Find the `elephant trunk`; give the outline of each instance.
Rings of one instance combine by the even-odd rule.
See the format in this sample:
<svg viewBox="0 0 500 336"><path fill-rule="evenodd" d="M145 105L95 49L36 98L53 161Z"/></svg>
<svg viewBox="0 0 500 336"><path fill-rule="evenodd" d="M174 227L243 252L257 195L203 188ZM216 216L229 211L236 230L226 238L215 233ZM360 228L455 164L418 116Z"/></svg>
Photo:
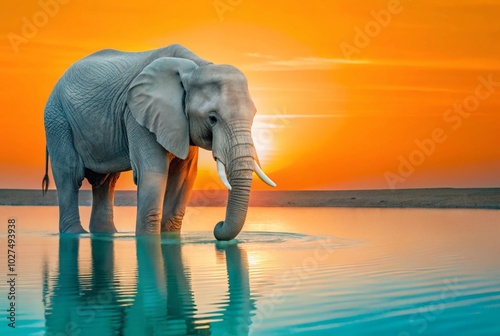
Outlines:
<svg viewBox="0 0 500 336"><path fill-rule="evenodd" d="M230 240L236 237L242 229L246 218L249 200L252 181L252 174L254 169L253 146L250 137L250 141L240 142L240 144L233 146L232 155L233 159L229 163L227 171L231 188L228 195L228 199L225 220L218 223L214 229L214 235L217 240Z"/></svg>

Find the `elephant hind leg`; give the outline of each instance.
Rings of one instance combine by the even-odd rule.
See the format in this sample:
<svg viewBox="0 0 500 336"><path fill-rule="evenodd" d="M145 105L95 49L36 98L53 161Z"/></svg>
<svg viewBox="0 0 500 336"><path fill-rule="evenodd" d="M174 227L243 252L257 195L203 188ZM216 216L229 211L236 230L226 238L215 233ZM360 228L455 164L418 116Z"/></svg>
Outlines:
<svg viewBox="0 0 500 336"><path fill-rule="evenodd" d="M78 206L78 192L84 177L84 168L83 161L73 145L74 141L71 128L61 108L50 105L45 112L45 126L47 142L47 146L51 160L52 171L57 190L59 209L59 231L62 233L81 233L86 232L81 225Z"/></svg>
<svg viewBox="0 0 500 336"><path fill-rule="evenodd" d="M121 174L119 173L99 174L87 169L85 171L85 175L92 187L92 194L93 198L92 203L92 208L89 228L91 232L113 233L117 231L114 224L113 212L114 200L114 191L116 182Z"/></svg>
<svg viewBox="0 0 500 336"><path fill-rule="evenodd" d="M67 167L60 167L56 164L52 162L52 169L57 189L59 208L59 229L60 233L83 233L88 232L82 227L80 219L78 204L78 194L81 183L75 183L75 176L74 172L68 170Z"/></svg>

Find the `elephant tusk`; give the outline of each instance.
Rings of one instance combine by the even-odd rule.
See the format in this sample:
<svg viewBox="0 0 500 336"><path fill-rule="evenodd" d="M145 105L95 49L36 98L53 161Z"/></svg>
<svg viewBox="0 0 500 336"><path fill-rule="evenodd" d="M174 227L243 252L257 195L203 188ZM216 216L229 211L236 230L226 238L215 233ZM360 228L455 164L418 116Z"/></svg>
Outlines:
<svg viewBox="0 0 500 336"><path fill-rule="evenodd" d="M219 177L225 186L230 190L232 189L232 188L227 178L225 167L223 163L218 159L216 160L217 164L217 169Z"/></svg>
<svg viewBox="0 0 500 336"><path fill-rule="evenodd" d="M254 160L254 168L256 173L261 180L267 184L272 187L276 187L276 185L262 170L257 162L257 161Z"/></svg>

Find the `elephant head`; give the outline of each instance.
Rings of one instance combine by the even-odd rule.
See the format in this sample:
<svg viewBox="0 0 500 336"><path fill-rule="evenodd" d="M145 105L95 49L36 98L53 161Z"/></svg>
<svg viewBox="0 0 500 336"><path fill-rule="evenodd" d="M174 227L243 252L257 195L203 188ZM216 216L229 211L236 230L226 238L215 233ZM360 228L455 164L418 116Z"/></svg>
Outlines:
<svg viewBox="0 0 500 336"><path fill-rule="evenodd" d="M251 128L256 109L250 96L246 78L239 70L232 66L210 64L199 66L187 59L163 57L152 62L135 78L130 87L128 95L128 104L132 114L137 121L156 135L157 141L169 152L183 160L187 157L190 145L198 146L211 151L217 164L217 170L220 178L229 191L225 220L218 223L214 229L214 235L219 240L230 240L237 236L244 224L247 212L253 171L265 182L272 186L276 186L261 170L251 135Z"/></svg>

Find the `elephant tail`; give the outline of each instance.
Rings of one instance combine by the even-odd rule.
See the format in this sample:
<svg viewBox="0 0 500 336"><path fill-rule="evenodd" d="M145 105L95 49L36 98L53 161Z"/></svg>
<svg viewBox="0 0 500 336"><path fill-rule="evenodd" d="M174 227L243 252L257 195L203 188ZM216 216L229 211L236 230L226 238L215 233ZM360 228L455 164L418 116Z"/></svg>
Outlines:
<svg viewBox="0 0 500 336"><path fill-rule="evenodd" d="M50 181L48 173L48 169L49 155L48 149L46 147L46 153L45 170L45 174L42 181L42 193L44 196L47 192L49 185Z"/></svg>

